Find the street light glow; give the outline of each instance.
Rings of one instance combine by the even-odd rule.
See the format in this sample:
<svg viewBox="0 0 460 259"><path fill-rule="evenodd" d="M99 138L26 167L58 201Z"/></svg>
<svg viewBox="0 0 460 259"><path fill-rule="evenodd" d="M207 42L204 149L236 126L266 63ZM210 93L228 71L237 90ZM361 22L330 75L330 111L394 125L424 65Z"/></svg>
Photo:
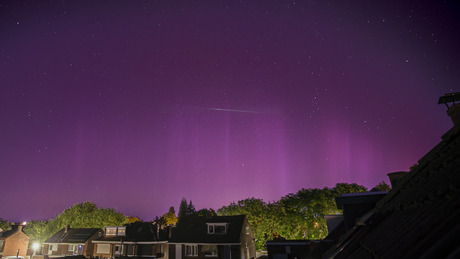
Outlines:
<svg viewBox="0 0 460 259"><path fill-rule="evenodd" d="M39 249L40 245L38 242L34 242L32 246L33 250L35 250L35 251Z"/></svg>

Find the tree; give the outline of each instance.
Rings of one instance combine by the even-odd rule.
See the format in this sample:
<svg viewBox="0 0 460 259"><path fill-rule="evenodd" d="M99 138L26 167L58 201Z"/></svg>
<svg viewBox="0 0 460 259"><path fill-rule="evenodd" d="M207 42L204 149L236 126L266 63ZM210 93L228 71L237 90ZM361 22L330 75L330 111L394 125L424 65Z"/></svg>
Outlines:
<svg viewBox="0 0 460 259"><path fill-rule="evenodd" d="M204 209L198 210L195 214L195 215L200 216L204 216L208 217L213 216L217 216L217 214L212 208L208 209L206 208L202 208Z"/></svg>
<svg viewBox="0 0 460 259"><path fill-rule="evenodd" d="M24 231L30 238L31 242L28 243L31 244L35 241L41 243L43 242L50 236L55 233L51 233L50 234L48 221L33 220L28 222L26 226L24 227Z"/></svg>
<svg viewBox="0 0 460 259"><path fill-rule="evenodd" d="M260 199L250 198L236 202L232 202L229 206L224 206L218 210L218 215L246 215L254 235L257 249L261 249L267 240L276 238L297 239L319 239L324 238L327 234L327 226L324 217L325 215L341 213L337 208L335 198L339 196L343 193L350 193L367 191L366 187L356 184L339 183L333 188L326 187L322 189L301 189L297 193L289 194L281 198L279 202L267 203Z"/></svg>
<svg viewBox="0 0 460 259"><path fill-rule="evenodd" d="M106 226L120 226L131 221L135 221L139 219L135 217L127 217L111 208L101 208L90 202L83 202L66 209L57 216L56 218L45 221L34 220L29 222L24 229L25 233L33 240L42 242L61 229L68 225L73 228L102 228Z"/></svg>
<svg viewBox="0 0 460 259"><path fill-rule="evenodd" d="M140 221L142 221L137 217L133 217L130 216L126 217L126 223L134 223Z"/></svg>
<svg viewBox="0 0 460 259"><path fill-rule="evenodd" d="M176 224L178 220L175 214L175 211L173 206L171 207L170 207L169 211L163 215L162 215L158 221L159 225L173 226L176 225Z"/></svg>
<svg viewBox="0 0 460 259"><path fill-rule="evenodd" d="M370 192L381 191L385 191L387 192L391 190L391 187L385 182L383 181L381 182L369 191L372 191Z"/></svg>
<svg viewBox="0 0 460 259"><path fill-rule="evenodd" d="M359 185L355 183L350 184L346 183L337 183L333 189L332 189L335 194L335 195L340 196L340 194L349 193L367 192L367 188L365 186Z"/></svg>
<svg viewBox="0 0 460 259"><path fill-rule="evenodd" d="M189 216L194 215L196 214L196 210L194 205L193 205L191 200L190 200L186 210L186 215Z"/></svg>
<svg viewBox="0 0 460 259"><path fill-rule="evenodd" d="M219 209L217 213L221 216L246 215L249 223L253 232L255 240L256 248L259 249L263 248L265 243L270 237L273 231L272 219L277 216L272 215L268 209L267 204L261 199L257 199L253 197L243 200L236 202L238 203L232 202L229 206L225 206Z"/></svg>
<svg viewBox="0 0 460 259"><path fill-rule="evenodd" d="M120 226L127 223L127 218L121 213L117 212L113 209L109 208L106 209L97 207L95 203L89 202L85 202L76 204L72 207L65 210L54 219L48 222L50 231L53 234L67 225L69 225L73 228L102 228L105 226Z"/></svg>
<svg viewBox="0 0 460 259"><path fill-rule="evenodd" d="M0 219L0 229L4 230L8 230L7 229L9 225L9 222L1 218Z"/></svg>
<svg viewBox="0 0 460 259"><path fill-rule="evenodd" d="M186 198L182 198L179 208L179 210L178 217L180 221L180 217L181 218L185 216L191 216L196 214L196 210L191 200L190 201L188 204Z"/></svg>
<svg viewBox="0 0 460 259"><path fill-rule="evenodd" d="M184 217L185 216L186 216L187 211L187 207L188 207L186 198L182 198L181 203L180 201L178 216L179 219Z"/></svg>

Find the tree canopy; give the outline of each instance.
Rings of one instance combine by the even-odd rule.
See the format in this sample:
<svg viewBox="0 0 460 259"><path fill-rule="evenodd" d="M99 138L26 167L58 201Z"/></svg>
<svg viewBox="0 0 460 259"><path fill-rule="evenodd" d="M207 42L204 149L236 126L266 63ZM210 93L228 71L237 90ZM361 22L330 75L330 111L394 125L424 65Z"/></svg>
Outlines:
<svg viewBox="0 0 460 259"><path fill-rule="evenodd" d="M174 207L170 207L169 211L160 217L160 219L156 220L160 225L173 226L177 224L178 218L176 217Z"/></svg>
<svg viewBox="0 0 460 259"><path fill-rule="evenodd" d="M387 192L391 190L391 187L385 182L383 181L381 182L373 188L372 187L371 191L387 191Z"/></svg>
<svg viewBox="0 0 460 259"><path fill-rule="evenodd" d="M120 226L128 222L128 218L121 213L115 211L114 209L97 207L93 202L83 202L66 209L55 218L47 221L30 221L24 229L25 233L33 240L36 240L42 242L61 229L68 225L73 228L102 228L106 226Z"/></svg>
<svg viewBox="0 0 460 259"><path fill-rule="evenodd" d="M9 228L9 223L8 221L1 218L0 219L0 229L5 230L7 230L8 226Z"/></svg>
<svg viewBox="0 0 460 259"><path fill-rule="evenodd" d="M324 238L327 234L327 226L324 217L326 215L341 213L337 208L334 198L339 196L343 193L350 193L367 191L366 187L355 184L351 184L339 183L333 188L326 187L322 189L302 189L295 193L287 195L276 202L270 203L266 203L262 199L250 198L236 202L232 202L230 205L222 207L217 211L218 215L246 215L255 237L256 246L259 250L263 247L266 241L275 238L298 239L319 239Z"/></svg>

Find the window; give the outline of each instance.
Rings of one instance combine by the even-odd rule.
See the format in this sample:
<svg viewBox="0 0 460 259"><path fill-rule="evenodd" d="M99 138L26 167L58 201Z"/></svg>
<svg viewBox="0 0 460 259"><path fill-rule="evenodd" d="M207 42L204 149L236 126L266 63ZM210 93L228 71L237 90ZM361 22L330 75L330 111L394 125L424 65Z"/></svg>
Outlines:
<svg viewBox="0 0 460 259"><path fill-rule="evenodd" d="M225 223L207 223L208 227L208 234L226 234L227 224Z"/></svg>
<svg viewBox="0 0 460 259"><path fill-rule="evenodd" d="M214 225L208 225L208 234L214 234Z"/></svg>
<svg viewBox="0 0 460 259"><path fill-rule="evenodd" d="M68 246L68 251L72 251L72 253L75 249L75 245L72 244Z"/></svg>
<svg viewBox="0 0 460 259"><path fill-rule="evenodd" d="M115 254L119 255L122 254L123 254L123 246L121 245L116 245L115 248Z"/></svg>
<svg viewBox="0 0 460 259"><path fill-rule="evenodd" d="M198 256L198 246L196 245L185 245L185 252L186 256Z"/></svg>
<svg viewBox="0 0 460 259"><path fill-rule="evenodd" d="M117 233L117 227L106 227L105 235L108 236L115 236Z"/></svg>
<svg viewBox="0 0 460 259"><path fill-rule="evenodd" d="M125 236L126 234L126 227L118 227L117 236Z"/></svg>
<svg viewBox="0 0 460 259"><path fill-rule="evenodd" d="M56 244L50 244L49 247L49 252L47 253L52 254L53 251L57 251L58 249L58 245Z"/></svg>
<svg viewBox="0 0 460 259"><path fill-rule="evenodd" d="M110 244L97 244L96 253L99 254L110 254Z"/></svg>
<svg viewBox="0 0 460 259"><path fill-rule="evenodd" d="M132 256L136 255L135 254L135 245L131 244L130 243L127 247L127 255Z"/></svg>
<svg viewBox="0 0 460 259"><path fill-rule="evenodd" d="M106 227L105 230L105 235L108 236L125 236L126 234L126 227L122 226L124 227Z"/></svg>
<svg viewBox="0 0 460 259"><path fill-rule="evenodd" d="M218 256L217 251L217 246L215 245L203 245L201 250L205 255L207 257L216 257Z"/></svg>

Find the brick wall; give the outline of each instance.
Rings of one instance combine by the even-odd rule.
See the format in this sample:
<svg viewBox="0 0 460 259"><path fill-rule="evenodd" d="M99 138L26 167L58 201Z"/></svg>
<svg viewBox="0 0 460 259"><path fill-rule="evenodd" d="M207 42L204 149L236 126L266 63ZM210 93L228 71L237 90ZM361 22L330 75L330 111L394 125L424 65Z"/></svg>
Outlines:
<svg viewBox="0 0 460 259"><path fill-rule="evenodd" d="M3 257L8 256L16 256L19 248L19 256L26 256L28 246L29 242L29 238L25 233L21 231L17 231L17 232L11 235L7 238L5 239L4 244L3 254L2 255Z"/></svg>

